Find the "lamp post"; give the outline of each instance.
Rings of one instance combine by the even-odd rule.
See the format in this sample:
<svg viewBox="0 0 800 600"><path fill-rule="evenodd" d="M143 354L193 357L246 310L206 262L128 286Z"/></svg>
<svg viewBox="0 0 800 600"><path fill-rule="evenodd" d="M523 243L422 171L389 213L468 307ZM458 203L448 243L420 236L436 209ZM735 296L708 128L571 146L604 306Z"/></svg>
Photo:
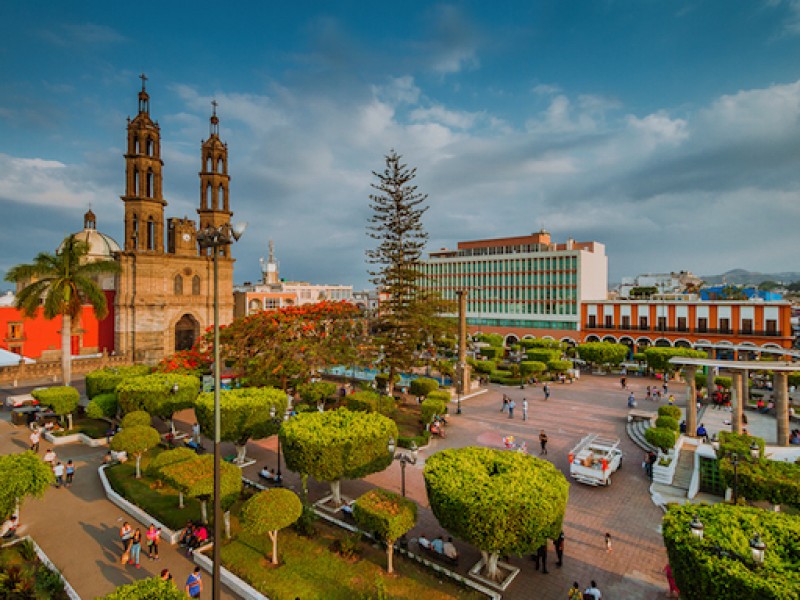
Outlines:
<svg viewBox="0 0 800 600"><path fill-rule="evenodd" d="M197 235L197 241L201 249L211 249L213 258L213 330L214 344L213 348L214 368L214 422L213 503L213 520L212 581L212 600L219 600L221 592L220 572L221 562L221 555L220 551L222 535L221 522L221 464L220 433L221 429L220 418L220 362L219 339L219 284L218 263L219 247L230 245L239 240L247 224L239 224L232 226L227 222L217 227L209 226L199 231Z"/></svg>
<svg viewBox="0 0 800 600"><path fill-rule="evenodd" d="M759 444L754 440L751 444L750 447L750 454L753 459L757 461L760 457L760 453L761 453Z"/></svg>
<svg viewBox="0 0 800 600"><path fill-rule="evenodd" d="M275 481L278 485L282 485L281 460L281 444L279 435L279 431L277 434L277 469L275 477ZM276 415L276 410L275 406L270 406L270 415L274 424L280 427L283 421L281 417Z"/></svg>
<svg viewBox="0 0 800 600"><path fill-rule="evenodd" d="M412 441L410 448L409 446L410 453L402 452L395 453L396 446L395 439L391 437L388 443L388 451L393 456L393 460L399 461L401 465L401 494L404 498L406 496L405 489L405 469L407 464L416 464L418 455L418 449L416 443Z"/></svg>
<svg viewBox="0 0 800 600"><path fill-rule="evenodd" d="M459 379L456 383L457 401L457 416L462 414L461 404L462 390L462 385L461 376L459 373Z"/></svg>
<svg viewBox="0 0 800 600"><path fill-rule="evenodd" d="M761 539L759 533L755 533L754 537L751 539L749 544L750 546L752 557L756 565L759 566L763 564L766 545Z"/></svg>
<svg viewBox="0 0 800 600"><path fill-rule="evenodd" d="M731 455L730 461L734 471L733 494L733 503L737 505L738 499L738 469L739 459L738 454L734 452Z"/></svg>
<svg viewBox="0 0 800 600"><path fill-rule="evenodd" d="M704 523L700 522L697 514L695 514L690 524L691 533L693 537L699 540L702 540L704 536Z"/></svg>

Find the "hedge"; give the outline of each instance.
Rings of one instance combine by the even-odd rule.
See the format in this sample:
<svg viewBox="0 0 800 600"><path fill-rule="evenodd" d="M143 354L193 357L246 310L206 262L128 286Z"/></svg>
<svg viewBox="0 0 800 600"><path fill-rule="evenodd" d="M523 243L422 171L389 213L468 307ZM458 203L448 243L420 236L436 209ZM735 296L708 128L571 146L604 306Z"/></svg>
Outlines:
<svg viewBox="0 0 800 600"><path fill-rule="evenodd" d="M32 391L31 395L44 405L52 408L55 413L60 416L66 415L75 411L78 405L80 396L78 390L70 386L55 386L51 387Z"/></svg>
<svg viewBox="0 0 800 600"><path fill-rule="evenodd" d="M676 440L676 432L671 429L656 427L648 428L645 432L645 437L648 443L659 448L663 451L666 451L674 447Z"/></svg>
<svg viewBox="0 0 800 600"><path fill-rule="evenodd" d="M488 375L495 371L497 367L496 361L492 360L470 360L469 362L473 368L474 371L481 374L486 374Z"/></svg>
<svg viewBox="0 0 800 600"><path fill-rule="evenodd" d="M145 411L134 411L124 416L121 422L121 428L127 428L139 426L150 426L152 421L151 415Z"/></svg>
<svg viewBox="0 0 800 600"><path fill-rule="evenodd" d="M86 415L91 418L97 419L106 418L112 418L116 416L118 409L118 402L116 394L112 393L97 394L88 404L85 410Z"/></svg>
<svg viewBox="0 0 800 600"><path fill-rule="evenodd" d="M725 456L735 452L741 457L750 457L750 447L754 441L759 445L760 450L759 455L761 458L764 454L765 442L763 438L726 431L719 432L719 444L718 457Z"/></svg>
<svg viewBox="0 0 800 600"><path fill-rule="evenodd" d="M676 432L680 431L680 426L678 421L674 418L669 416L660 416L656 419L655 426L657 428L664 428L672 430Z"/></svg>
<svg viewBox="0 0 800 600"><path fill-rule="evenodd" d="M437 390L428 394L427 398L433 400L440 400L446 404L450 402L452 398L450 393L445 390Z"/></svg>
<svg viewBox="0 0 800 600"><path fill-rule="evenodd" d="M116 590L103 597L102 600L132 600L153 599L157 598L160 600L185 600L186 596L185 592L178 589L173 581L166 581L162 580L158 577L153 577L118 587Z"/></svg>
<svg viewBox="0 0 800 600"><path fill-rule="evenodd" d="M146 471L151 477L158 478L161 476L161 469L169 465L174 464L188 460L193 460L197 456L194 450L187 448L176 448L159 453L147 465Z"/></svg>
<svg viewBox="0 0 800 600"><path fill-rule="evenodd" d="M782 513L747 507L723 504L682 506L671 504L662 522L662 533L671 566L682 597L688 600L706 600L712 598L735 598L739 600L784 600L797 597L796 592L800 587L800 571L797 567L798 555L797 541L800 537L800 519ZM767 547L763 566L756 568L752 561L749 542L757 532ZM704 539L699 541L692 535L690 524L695 513L704 526Z"/></svg>
<svg viewBox="0 0 800 600"><path fill-rule="evenodd" d="M421 403L420 407L422 422L426 425L430 424L434 415L440 415L445 414L447 407L447 403L437 399L428 398Z"/></svg>
<svg viewBox="0 0 800 600"><path fill-rule="evenodd" d="M520 342L521 346L526 349L535 348L548 348L558 350L559 354L564 345L562 342L547 338L523 338Z"/></svg>
<svg viewBox="0 0 800 600"><path fill-rule="evenodd" d="M572 368L573 364L570 360L553 359L555 360L548 361L546 366L549 371L557 373L563 373L567 371Z"/></svg>
<svg viewBox="0 0 800 600"><path fill-rule="evenodd" d="M503 348L499 347L492 346L488 347L484 347L480 348L480 355L487 358L491 360L501 358L503 354Z"/></svg>
<svg viewBox="0 0 800 600"><path fill-rule="evenodd" d="M552 360L556 360L560 359L561 354L560 350L556 350L540 348L534 348L526 351L527 359L530 361L540 362L545 364Z"/></svg>
<svg viewBox="0 0 800 600"><path fill-rule="evenodd" d="M87 397L91 399L100 394L114 392L118 384L125 379L143 376L149 374L152 370L149 366L143 365L130 365L132 366L114 367L108 367L91 372L85 376L86 390Z"/></svg>
<svg viewBox="0 0 800 600"><path fill-rule="evenodd" d="M346 405L349 410L363 412L378 412L385 415L394 413L396 407L394 398L371 391L360 391L346 396Z"/></svg>
<svg viewBox="0 0 800 600"><path fill-rule="evenodd" d="M326 401L335 395L337 387L336 384L328 382L309 382L298 385L297 391L304 402L314 405L317 405L322 402Z"/></svg>
<svg viewBox="0 0 800 600"><path fill-rule="evenodd" d="M658 416L660 417L665 416L670 417L678 421L682 418L682 412L680 408L676 406L672 405L664 405L658 407Z"/></svg>
<svg viewBox="0 0 800 600"><path fill-rule="evenodd" d="M439 383L435 379L424 377L414 379L410 384L409 389L410 394L417 397L423 397L436 390L439 388Z"/></svg>

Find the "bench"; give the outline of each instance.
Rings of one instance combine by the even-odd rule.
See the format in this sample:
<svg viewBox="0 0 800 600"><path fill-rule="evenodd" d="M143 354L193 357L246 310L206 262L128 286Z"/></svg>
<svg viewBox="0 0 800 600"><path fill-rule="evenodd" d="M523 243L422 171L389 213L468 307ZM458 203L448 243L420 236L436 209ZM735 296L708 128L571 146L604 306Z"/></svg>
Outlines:
<svg viewBox="0 0 800 600"><path fill-rule="evenodd" d="M458 557L454 558L449 557L443 553L437 552L430 547L420 546L417 542L417 545L423 555L427 555L429 557L443 562L450 565L454 566L458 566Z"/></svg>
<svg viewBox="0 0 800 600"><path fill-rule="evenodd" d="M640 409L629 409L627 417L628 422L641 421L651 421L657 417L657 412Z"/></svg>

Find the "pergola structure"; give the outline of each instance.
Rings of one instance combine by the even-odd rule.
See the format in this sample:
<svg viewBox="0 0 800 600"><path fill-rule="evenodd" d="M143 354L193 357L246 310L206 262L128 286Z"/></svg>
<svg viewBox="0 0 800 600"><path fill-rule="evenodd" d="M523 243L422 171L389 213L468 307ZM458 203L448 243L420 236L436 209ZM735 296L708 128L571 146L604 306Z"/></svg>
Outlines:
<svg viewBox="0 0 800 600"><path fill-rule="evenodd" d="M681 357L672 357L669 362L683 368L687 385L686 430L691 435L696 432L697 422L696 388L695 377L698 367L716 368L730 373L732 380L731 395L732 415L731 424L733 433L742 434L743 408L748 399L748 387L746 383L749 371L764 370L773 372L773 397L775 402L777 437L777 445L782 446L789 446L789 411L788 372L800 372L800 363L784 361L732 361L712 359L700 359Z"/></svg>

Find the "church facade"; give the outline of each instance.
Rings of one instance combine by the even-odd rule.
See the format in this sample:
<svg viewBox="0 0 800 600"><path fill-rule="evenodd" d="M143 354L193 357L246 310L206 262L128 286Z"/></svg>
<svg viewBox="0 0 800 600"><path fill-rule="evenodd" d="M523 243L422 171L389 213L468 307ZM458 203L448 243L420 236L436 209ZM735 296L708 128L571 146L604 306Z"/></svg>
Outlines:
<svg viewBox="0 0 800 600"><path fill-rule="evenodd" d="M213 325L213 250L200 248L196 237L200 229L229 224L232 214L229 202L228 149L219 136L219 120L213 103L209 137L201 145L200 195L198 212L199 226L189 218L165 218L166 200L163 195L163 161L161 157L160 126L150 117L150 100L145 86L146 78L142 75L142 88L138 96L138 114L127 124L127 149L125 154L124 219L124 242L115 256L121 268L116 280L114 306L115 353L128 355L134 362L151 364L176 351L191 348L198 335ZM229 245L218 249L219 318L223 325L233 319L233 264Z"/></svg>

